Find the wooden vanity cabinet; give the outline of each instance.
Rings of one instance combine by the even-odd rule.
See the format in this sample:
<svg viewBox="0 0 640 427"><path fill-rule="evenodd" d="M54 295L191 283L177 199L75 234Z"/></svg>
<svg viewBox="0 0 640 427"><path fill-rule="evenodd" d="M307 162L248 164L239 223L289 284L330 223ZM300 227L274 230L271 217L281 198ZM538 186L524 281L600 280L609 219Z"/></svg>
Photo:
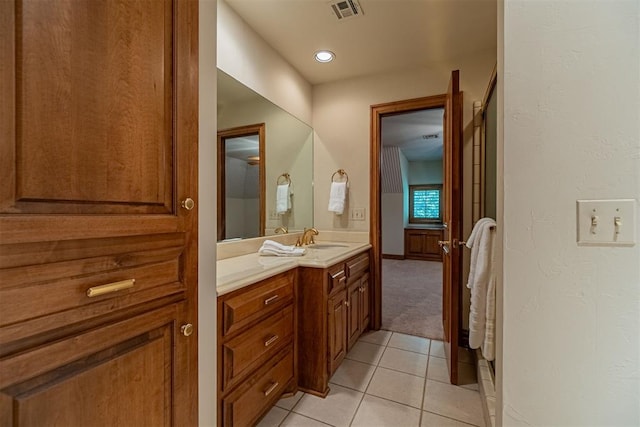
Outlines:
<svg viewBox="0 0 640 427"><path fill-rule="evenodd" d="M404 235L405 247L405 253L404 255L406 259L412 259L438 261L442 261L442 251L437 241L443 240L444 230L440 229L411 229L407 228Z"/></svg>
<svg viewBox="0 0 640 427"><path fill-rule="evenodd" d="M296 392L296 353L295 348L296 312L295 300L296 290L295 281L296 271L292 270L219 297L217 303L218 307L218 426L250 426L255 424L285 392Z"/></svg>
<svg viewBox="0 0 640 427"><path fill-rule="evenodd" d="M299 388L306 392L324 397L329 393L328 381L339 366L348 351L368 327L370 309L369 274L369 253L368 251L325 269L303 267L299 268L299 279L298 306L301 313L298 319L298 357L299 363L298 382Z"/></svg>

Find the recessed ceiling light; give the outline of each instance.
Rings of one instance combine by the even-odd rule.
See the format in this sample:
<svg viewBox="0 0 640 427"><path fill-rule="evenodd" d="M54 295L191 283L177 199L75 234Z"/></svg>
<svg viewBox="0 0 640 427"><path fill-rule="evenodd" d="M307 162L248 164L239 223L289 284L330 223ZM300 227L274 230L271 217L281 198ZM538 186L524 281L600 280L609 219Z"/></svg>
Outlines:
<svg viewBox="0 0 640 427"><path fill-rule="evenodd" d="M332 52L327 50L320 50L315 53L314 57L316 61L324 63L332 61L336 55Z"/></svg>

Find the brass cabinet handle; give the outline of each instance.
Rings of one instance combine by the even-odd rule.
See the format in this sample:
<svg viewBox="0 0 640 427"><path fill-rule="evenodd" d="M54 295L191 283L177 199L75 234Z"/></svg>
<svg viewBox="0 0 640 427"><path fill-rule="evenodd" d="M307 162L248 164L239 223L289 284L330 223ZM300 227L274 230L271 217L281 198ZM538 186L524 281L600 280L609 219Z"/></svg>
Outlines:
<svg viewBox="0 0 640 427"><path fill-rule="evenodd" d="M187 198L181 202L181 206L185 209L188 210L192 210L195 206L195 202L194 200L190 198Z"/></svg>
<svg viewBox="0 0 640 427"><path fill-rule="evenodd" d="M265 397L272 393L278 386L279 384L278 382L274 382L268 389L264 391L264 395Z"/></svg>
<svg viewBox="0 0 640 427"><path fill-rule="evenodd" d="M87 296L91 298L126 289L132 288L135 283L135 279L129 279L127 280L121 281L93 287L89 288L86 292Z"/></svg>
<svg viewBox="0 0 640 427"><path fill-rule="evenodd" d="M348 301L345 301L345 306L349 307L350 305Z"/></svg>
<svg viewBox="0 0 640 427"><path fill-rule="evenodd" d="M188 323L181 326L181 330L180 328L182 334L187 337L193 334L194 328L192 324Z"/></svg>
<svg viewBox="0 0 640 427"><path fill-rule="evenodd" d="M264 342L264 346L267 347L272 344L279 339L279 337L278 335L274 335L266 341Z"/></svg>
<svg viewBox="0 0 640 427"><path fill-rule="evenodd" d="M275 295L264 300L264 305L266 305L270 304L279 298L279 295L275 294L277 295Z"/></svg>

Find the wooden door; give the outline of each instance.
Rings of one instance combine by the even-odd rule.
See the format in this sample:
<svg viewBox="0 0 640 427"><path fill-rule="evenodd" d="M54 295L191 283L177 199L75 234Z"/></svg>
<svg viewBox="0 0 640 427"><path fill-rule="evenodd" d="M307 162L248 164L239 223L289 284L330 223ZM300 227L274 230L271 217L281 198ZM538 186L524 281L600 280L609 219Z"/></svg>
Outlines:
<svg viewBox="0 0 640 427"><path fill-rule="evenodd" d="M361 332L360 328L361 304L361 288L360 279L352 283L348 286L347 307L347 330L348 350L351 349L357 340Z"/></svg>
<svg viewBox="0 0 640 427"><path fill-rule="evenodd" d="M137 424L135 419L158 425L197 425L197 333L190 334L197 320L197 182L198 90L197 73L198 2L192 1L127 2L114 0L0 1L0 189L0 401L1 424L96 425ZM83 406L80 399L89 399L99 407Z"/></svg>
<svg viewBox="0 0 640 427"><path fill-rule="evenodd" d="M444 238L441 244L443 255L443 320L445 351L450 375L450 381L453 385L458 383L458 344L460 320L461 247L456 243L461 235L462 200L462 94L459 89L459 70L452 72L446 99L444 122L444 221L446 225L444 232Z"/></svg>
<svg viewBox="0 0 640 427"><path fill-rule="evenodd" d="M347 293L346 289L339 292L329 299L328 304L328 312L329 356L329 370L330 376L334 373L344 358L347 351L347 310L346 303Z"/></svg>

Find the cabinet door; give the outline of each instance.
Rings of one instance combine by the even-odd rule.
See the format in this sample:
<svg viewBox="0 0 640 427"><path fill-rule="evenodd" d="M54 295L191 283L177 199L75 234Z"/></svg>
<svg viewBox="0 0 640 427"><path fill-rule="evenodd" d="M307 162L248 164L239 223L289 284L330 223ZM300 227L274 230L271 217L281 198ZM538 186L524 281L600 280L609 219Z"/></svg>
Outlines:
<svg viewBox="0 0 640 427"><path fill-rule="evenodd" d="M329 347L328 351L329 355L329 371L331 376L343 360L347 350L347 308L346 303L347 293L346 289L339 292L329 299L328 304L329 317L328 319Z"/></svg>
<svg viewBox="0 0 640 427"><path fill-rule="evenodd" d="M170 347L174 326L141 331L141 337L112 342L111 348L102 346L113 337L106 333L90 340L96 348L84 348L85 359L70 360L56 343L66 342L70 352L81 344L71 336L84 337L96 328L173 302L186 301L178 323L195 323L197 316L197 210L187 198L197 201L198 73L198 2L167 0L149 2L16 0L0 1L0 183L0 346L3 364L39 353L40 363L31 360L1 372L19 375L8 393L21 420L41 420L33 424L52 425L53 419L42 421L49 400L61 425L163 425L174 422L184 426L197 424L197 332L188 340L176 340ZM91 275L87 288L135 281L134 287L87 299L84 280ZM173 351L178 359L189 361L180 372L180 381L172 380L164 370ZM20 301L28 308L19 312L11 308L15 294L36 296ZM148 411L153 420L139 418Z"/></svg>
<svg viewBox="0 0 640 427"><path fill-rule="evenodd" d="M16 426L170 426L174 421L183 426L172 400L174 387L184 387L188 381L185 371L187 363L175 344L195 338L181 335L179 319L184 315L185 303L167 306L130 319L115 323L0 360L0 412L2 416L0 424Z"/></svg>
<svg viewBox="0 0 640 427"><path fill-rule="evenodd" d="M347 311L348 320L347 324L348 350L352 348L360 335L361 331L360 327L361 305L361 294L360 280L357 280L348 286Z"/></svg>
<svg viewBox="0 0 640 427"><path fill-rule="evenodd" d="M360 295L361 299L360 304L361 313L360 320L360 327L361 333L365 331L369 327L370 313L370 307L371 303L370 298L370 294L369 275L367 272L362 278L360 282L360 287L361 291Z"/></svg>

